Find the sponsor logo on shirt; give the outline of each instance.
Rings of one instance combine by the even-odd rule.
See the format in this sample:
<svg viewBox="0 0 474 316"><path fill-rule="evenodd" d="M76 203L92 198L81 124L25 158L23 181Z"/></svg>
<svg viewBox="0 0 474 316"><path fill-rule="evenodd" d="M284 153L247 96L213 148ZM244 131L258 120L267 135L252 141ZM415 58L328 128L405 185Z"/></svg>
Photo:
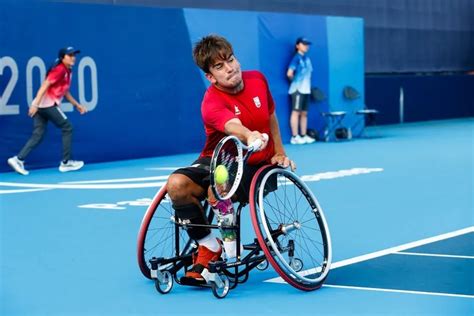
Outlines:
<svg viewBox="0 0 474 316"><path fill-rule="evenodd" d="M240 115L241 113L237 105L234 106L235 110L235 115Z"/></svg>
<svg viewBox="0 0 474 316"><path fill-rule="evenodd" d="M253 98L254 103L257 108L260 108L261 107L261 103L258 96L257 96Z"/></svg>

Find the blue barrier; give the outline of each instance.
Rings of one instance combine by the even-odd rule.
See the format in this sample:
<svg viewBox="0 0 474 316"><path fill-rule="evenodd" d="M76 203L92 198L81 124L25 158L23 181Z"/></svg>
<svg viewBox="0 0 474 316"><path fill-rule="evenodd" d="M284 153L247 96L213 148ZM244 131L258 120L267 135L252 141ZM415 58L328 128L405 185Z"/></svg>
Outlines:
<svg viewBox="0 0 474 316"><path fill-rule="evenodd" d="M204 136L200 113L200 103L208 83L192 59L192 44L207 33L217 33L229 38L244 69L260 69L267 77L276 102L283 138L286 143L290 137L289 124L290 103L287 93L286 68L292 53L296 37L303 35L312 39L315 43L309 54L314 63L313 84L323 88L330 99L310 108L310 126L321 130L323 123L318 113L333 106L340 106L340 84L350 84L363 92L363 47L362 20L358 18L342 18L287 14L186 9L169 9L64 3L28 3L8 1L1 3L0 18L0 96L0 171L7 170L6 159L18 152L32 133L32 121L27 116L28 106L38 89L46 69L54 59L59 48L70 44L83 50L75 65L71 94L92 111L82 117L65 102L62 106L74 126L74 157L94 162L136 158L200 151L204 142ZM54 166L59 162L61 149L59 131L50 127L50 134L28 158L28 168ZM349 48L351 52L342 56L338 51Z"/></svg>
<svg viewBox="0 0 474 316"><path fill-rule="evenodd" d="M474 116L474 99L471 92L474 88L474 76L470 75L400 75L380 76L372 75L365 78L366 90L366 102L369 107L378 109L380 113L377 119L378 123L383 124L389 124L400 123L402 118L404 122L412 122L426 120L437 120L464 117L470 117ZM403 105L400 104L400 95L402 89L403 91Z"/></svg>

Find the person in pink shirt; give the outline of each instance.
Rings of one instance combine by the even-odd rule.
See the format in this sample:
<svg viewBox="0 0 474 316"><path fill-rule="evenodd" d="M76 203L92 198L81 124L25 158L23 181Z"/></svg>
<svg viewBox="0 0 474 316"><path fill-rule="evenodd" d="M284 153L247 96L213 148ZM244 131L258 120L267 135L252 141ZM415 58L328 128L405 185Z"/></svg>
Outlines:
<svg viewBox="0 0 474 316"><path fill-rule="evenodd" d="M69 92L72 74L72 69L76 60L76 54L81 52L72 47L67 47L59 50L58 58L53 66L49 69L45 79L38 91L29 109L28 115L33 118L33 124L34 126L32 135L19 153L15 156L8 159L8 164L17 172L23 175L28 175L29 173L24 166L24 161L29 154L42 140L46 131L47 124L50 120L57 127L61 129L62 133L63 154L59 169L62 172L77 170L83 167L84 163L83 161L72 160L72 135L73 129L72 125L60 107L61 102L64 96L82 115L86 113L87 109L76 101Z"/></svg>
<svg viewBox="0 0 474 316"><path fill-rule="evenodd" d="M206 142L200 156L191 166L176 170L168 179L167 188L177 218L196 224L207 224L200 202L207 198L215 213L225 214L232 213L233 209L221 210L222 207L233 208L232 203L218 203L209 192L209 169L212 153L219 141L227 135L234 135L244 143L249 144L260 138L263 143L261 149L250 157L245 168L240 187L237 191L237 200L247 200L252 177L263 164L276 164L294 169L296 165L287 156L283 147L274 101L269 89L267 81L263 74L258 71L241 71L240 64L234 54L232 46L225 38L215 35L209 35L200 40L195 46L193 52L194 60L211 84L204 96L201 106L201 110L206 136ZM215 261L222 255L222 247L209 229L202 227L192 227L187 229L188 236L199 244L197 256L194 256L193 266L182 280L184 282L204 282L202 273L210 261ZM224 239L224 247L229 258L229 251ZM264 132L270 136L268 140L263 136Z"/></svg>

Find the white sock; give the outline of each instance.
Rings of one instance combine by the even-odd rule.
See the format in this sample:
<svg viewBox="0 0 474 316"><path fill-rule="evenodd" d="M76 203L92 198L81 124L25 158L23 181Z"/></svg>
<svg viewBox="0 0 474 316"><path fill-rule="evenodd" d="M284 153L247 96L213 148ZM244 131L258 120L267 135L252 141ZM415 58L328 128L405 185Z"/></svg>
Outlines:
<svg viewBox="0 0 474 316"><path fill-rule="evenodd" d="M210 234L201 239L197 240L197 241L199 244L204 246L210 250L214 252L217 252L221 248L217 240L213 235L211 232Z"/></svg>

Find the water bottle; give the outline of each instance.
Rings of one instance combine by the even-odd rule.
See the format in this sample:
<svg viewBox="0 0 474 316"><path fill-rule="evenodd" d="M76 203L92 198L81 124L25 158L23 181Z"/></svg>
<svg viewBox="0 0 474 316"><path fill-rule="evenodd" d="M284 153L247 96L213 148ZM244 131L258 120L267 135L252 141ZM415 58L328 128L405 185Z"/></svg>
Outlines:
<svg viewBox="0 0 474 316"><path fill-rule="evenodd" d="M220 232L222 237L225 253L228 259L236 257L236 230L229 228L223 228L222 226L231 226L235 225L235 221L234 210L233 205L230 199L223 201L218 201L212 206L213 210L216 214L218 223L221 227Z"/></svg>

